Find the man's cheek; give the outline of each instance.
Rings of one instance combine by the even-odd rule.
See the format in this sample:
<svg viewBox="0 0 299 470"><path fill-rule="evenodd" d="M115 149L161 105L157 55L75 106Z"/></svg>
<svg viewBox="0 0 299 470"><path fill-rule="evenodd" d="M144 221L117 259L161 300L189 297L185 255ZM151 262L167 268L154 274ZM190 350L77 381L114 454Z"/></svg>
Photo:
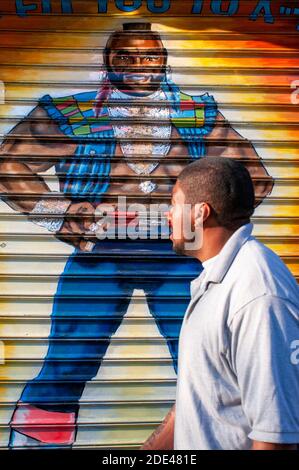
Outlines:
<svg viewBox="0 0 299 470"><path fill-rule="evenodd" d="M172 218L171 225L172 234L172 238L177 240L181 240L182 236L183 221L182 220L182 215L179 211L179 213L174 214Z"/></svg>

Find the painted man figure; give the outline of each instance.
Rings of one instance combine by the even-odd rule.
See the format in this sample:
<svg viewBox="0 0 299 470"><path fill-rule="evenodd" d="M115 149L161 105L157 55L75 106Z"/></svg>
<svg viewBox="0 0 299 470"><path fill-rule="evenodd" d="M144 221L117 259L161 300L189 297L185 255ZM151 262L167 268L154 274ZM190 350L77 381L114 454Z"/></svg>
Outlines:
<svg viewBox="0 0 299 470"><path fill-rule="evenodd" d="M271 191L273 182L250 142L239 135L229 124L218 110L215 100L207 93L196 96L185 94L168 78L167 52L158 33L151 31L151 23L125 23L122 31L117 31L109 37L104 53L105 76L99 90L60 98L44 96L30 114L11 131L1 147L1 173L10 176L1 180L5 202L16 211L29 215L30 220L46 228L61 240L75 246L75 251L69 258L58 284L53 306L48 352L38 376L26 384L11 420L10 446L71 446L75 440L79 402L86 383L96 376L112 336L120 325L135 288L144 290L149 308L161 333L166 339L176 373L178 338L181 324L190 296L189 283L202 269L197 260L180 257L174 253L169 239L116 239L96 240L92 253L85 251L91 246L87 235L95 221L95 210L101 204L115 202L120 195L147 205L154 201L169 201L173 182L184 166L193 159L212 156L234 157L243 160L254 179L256 206ZM52 192L39 174L55 165L61 192Z"/></svg>

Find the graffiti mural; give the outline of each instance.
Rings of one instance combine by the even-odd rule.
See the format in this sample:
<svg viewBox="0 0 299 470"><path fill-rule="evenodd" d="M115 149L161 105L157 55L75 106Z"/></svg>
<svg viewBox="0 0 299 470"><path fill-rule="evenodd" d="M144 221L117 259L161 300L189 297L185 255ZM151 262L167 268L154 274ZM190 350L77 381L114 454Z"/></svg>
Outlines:
<svg viewBox="0 0 299 470"><path fill-rule="evenodd" d="M210 30L213 21L195 27L189 17L185 29L182 18L140 16L134 19L128 11L104 21L92 15L87 28L85 19L68 10L43 17L45 10L24 19L25 10L8 25L10 29L3 44L3 81L6 93L1 112L3 135L0 166L2 199L1 208L2 260L7 278L2 288L3 326L4 359L1 377L2 402L6 406L1 418L5 431L0 441L2 448L100 446L138 447L165 415L175 396L179 331L190 294L190 283L203 269L197 260L173 253L166 216L173 185L182 168L194 159L218 156L237 158L245 164L253 178L256 200L256 233L281 255L289 257L292 270L296 272L295 246L298 235L293 218L297 215L296 168L298 131L295 112L284 88L292 83L285 69L292 73L296 70L292 50L297 29L288 43L280 45L262 35L263 23L259 23L259 29L246 19L247 35L239 31L238 18L217 19L217 26ZM113 351L113 339L126 320L132 330L121 338ZM18 35L23 27L26 34L12 64L8 51L22 42ZM60 30L67 19L67 32L54 34L56 17ZM122 360L127 362L125 375L117 369ZM37 40L38 24L46 33ZM152 320L155 330L148 332L148 325ZM138 353L134 348L138 342L142 345ZM101 52L93 50L99 41Z"/></svg>

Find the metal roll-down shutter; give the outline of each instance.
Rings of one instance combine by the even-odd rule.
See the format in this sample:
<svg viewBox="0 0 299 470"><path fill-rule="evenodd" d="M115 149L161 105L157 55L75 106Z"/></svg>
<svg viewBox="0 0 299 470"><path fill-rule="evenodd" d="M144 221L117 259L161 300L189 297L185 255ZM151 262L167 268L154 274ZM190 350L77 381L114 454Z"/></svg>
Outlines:
<svg viewBox="0 0 299 470"><path fill-rule="evenodd" d="M179 2L104 2L75 0L71 2L24 2L2 1L0 14L1 58L0 81L0 132L3 145L13 139L13 131L45 95L57 98L95 91L99 88L99 73L104 47L109 36L127 22L150 22L153 31L159 32L168 56L172 81L188 96L208 93L214 97L223 116L240 135L252 143L267 172L274 180L274 187L257 208L253 218L255 236L281 256L295 277L299 277L298 181L299 177L298 62L298 29L296 19L296 2L270 2L272 18L266 10L255 10L259 2L251 0L240 2L239 9L233 10L238 2L202 2ZM26 383L37 377L43 365L48 349L53 303L59 279L64 276L71 283L77 275L86 286L86 310L97 294L91 286L94 280L73 269L69 275L63 271L74 249L43 228L29 221L27 215L7 204L7 187L16 175L1 169L0 240L0 448L6 448L9 442L10 420ZM150 311L144 290L132 270L128 275L123 263L116 274L133 288L127 295L128 307L119 326L113 335L98 372L85 386L80 400L74 448L138 448L162 420L175 401L176 375L168 346ZM134 258L150 265L143 278L157 276L157 267L161 262L160 279L166 279L170 275L171 262L164 267L164 254L158 251L151 258L138 251L121 254L123 260ZM48 163L51 157L55 164L55 150L48 156L35 153L28 128L17 138L28 139L27 153L19 154L12 149L1 153L12 161ZM52 191L59 191L57 168L51 164L49 169L39 171L39 175ZM107 283L107 300L112 296L106 273L99 264L93 277ZM79 301L81 311L68 312L74 323L86 319L81 297ZM177 277L177 303L183 295L179 291L180 282L190 281L189 274L182 271ZM53 140L50 132L39 136L45 148ZM122 174L110 177L110 183L122 184ZM164 292L160 300L168 312L168 295ZM71 351L73 342L71 334L64 337ZM31 197L20 189L14 197ZM117 253L105 260L105 266L118 257ZM175 310L167 314L170 321L175 318ZM216 3L223 4L219 12ZM62 143L69 137L60 137ZM84 360L81 365L84 376ZM88 336L87 322L84 327Z"/></svg>

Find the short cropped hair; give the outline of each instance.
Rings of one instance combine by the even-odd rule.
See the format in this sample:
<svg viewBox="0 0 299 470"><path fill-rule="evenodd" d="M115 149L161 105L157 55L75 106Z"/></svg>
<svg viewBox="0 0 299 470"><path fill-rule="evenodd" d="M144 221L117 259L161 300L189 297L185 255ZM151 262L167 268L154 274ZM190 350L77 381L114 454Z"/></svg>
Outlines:
<svg viewBox="0 0 299 470"><path fill-rule="evenodd" d="M246 223L250 222L250 218L254 211L255 200L253 183L250 175L246 167L242 164L234 159L223 157L204 157L186 166L178 176L179 185L184 193L187 204L194 204L202 202L208 203L217 222L221 226L231 229L235 229Z"/></svg>

